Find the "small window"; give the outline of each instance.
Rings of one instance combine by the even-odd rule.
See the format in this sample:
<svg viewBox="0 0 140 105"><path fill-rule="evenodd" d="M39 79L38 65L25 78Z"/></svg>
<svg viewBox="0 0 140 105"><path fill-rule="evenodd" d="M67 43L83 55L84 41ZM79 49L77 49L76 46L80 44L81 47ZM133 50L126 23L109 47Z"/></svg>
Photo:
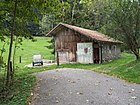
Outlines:
<svg viewBox="0 0 140 105"><path fill-rule="evenodd" d="M88 53L88 48L84 48L84 52L87 53Z"/></svg>
<svg viewBox="0 0 140 105"><path fill-rule="evenodd" d="M116 45L114 45L113 47L114 51L116 49Z"/></svg>

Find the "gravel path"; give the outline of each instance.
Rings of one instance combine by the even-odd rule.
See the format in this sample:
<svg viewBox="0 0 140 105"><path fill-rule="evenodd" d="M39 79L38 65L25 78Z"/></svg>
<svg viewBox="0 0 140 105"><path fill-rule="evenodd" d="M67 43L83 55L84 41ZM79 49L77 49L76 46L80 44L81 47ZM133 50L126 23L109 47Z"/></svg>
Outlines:
<svg viewBox="0 0 140 105"><path fill-rule="evenodd" d="M33 99L31 103L31 105L140 105L140 85L136 84L126 83L126 82L116 78L102 74L96 73L92 71L88 70L77 69L73 69L63 68L65 69L61 69L46 71L34 74L38 77L38 83L34 92L34 93L30 95L33 95Z"/></svg>

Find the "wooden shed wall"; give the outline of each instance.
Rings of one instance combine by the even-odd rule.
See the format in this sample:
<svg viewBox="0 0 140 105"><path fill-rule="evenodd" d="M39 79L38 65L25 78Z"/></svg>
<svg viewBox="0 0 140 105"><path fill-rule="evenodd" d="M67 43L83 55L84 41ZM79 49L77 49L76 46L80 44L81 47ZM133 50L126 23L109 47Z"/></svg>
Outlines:
<svg viewBox="0 0 140 105"><path fill-rule="evenodd" d="M59 51L57 52L61 53L60 59L60 63L61 61L76 62L77 60L77 53L76 55L77 47L77 43L80 43L93 42L93 56L94 54L94 48L96 48L96 44L100 45L99 46L99 59L101 64L101 58L103 62L114 59L114 58L118 58L120 55L120 44L110 43L96 42L96 43L92 40L94 39L89 38L74 31L70 29L64 27L58 31L54 37L55 39L55 51ZM65 56L67 55L68 57ZM102 45L102 49L101 47ZM93 59L94 61L94 58Z"/></svg>
<svg viewBox="0 0 140 105"><path fill-rule="evenodd" d="M77 43L84 42L91 42L93 41L89 38L85 37L85 36L78 33L72 30L65 28L64 28L60 30L59 31L55 36L55 50L61 52L68 52L69 60L69 62L76 62L76 57Z"/></svg>

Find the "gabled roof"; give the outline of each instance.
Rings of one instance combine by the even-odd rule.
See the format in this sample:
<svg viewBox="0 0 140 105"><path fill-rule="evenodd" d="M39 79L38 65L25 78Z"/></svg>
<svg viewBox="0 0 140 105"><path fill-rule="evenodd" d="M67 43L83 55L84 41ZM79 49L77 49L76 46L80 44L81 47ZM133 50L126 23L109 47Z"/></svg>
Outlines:
<svg viewBox="0 0 140 105"><path fill-rule="evenodd" d="M123 42L114 39L108 36L103 34L96 31L91 30L82 28L80 27L75 26L62 23L60 23L50 31L46 36L52 36L58 32L62 27L65 27L75 31L81 34L91 38L94 40L100 41L103 42L110 42L117 43L121 43Z"/></svg>

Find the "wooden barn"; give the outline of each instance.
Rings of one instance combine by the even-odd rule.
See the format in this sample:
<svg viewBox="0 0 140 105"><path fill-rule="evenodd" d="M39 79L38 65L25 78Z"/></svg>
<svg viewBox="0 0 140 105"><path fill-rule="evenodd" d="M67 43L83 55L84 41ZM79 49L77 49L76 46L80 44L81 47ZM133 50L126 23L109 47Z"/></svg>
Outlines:
<svg viewBox="0 0 140 105"><path fill-rule="evenodd" d="M79 27L66 24L60 23L47 34L47 36L51 36L54 38L55 42L55 51L58 59L60 63L68 63L72 62L83 63L101 63L110 60L120 57L120 46L122 42L116 40L110 37L96 31L86 29Z"/></svg>

